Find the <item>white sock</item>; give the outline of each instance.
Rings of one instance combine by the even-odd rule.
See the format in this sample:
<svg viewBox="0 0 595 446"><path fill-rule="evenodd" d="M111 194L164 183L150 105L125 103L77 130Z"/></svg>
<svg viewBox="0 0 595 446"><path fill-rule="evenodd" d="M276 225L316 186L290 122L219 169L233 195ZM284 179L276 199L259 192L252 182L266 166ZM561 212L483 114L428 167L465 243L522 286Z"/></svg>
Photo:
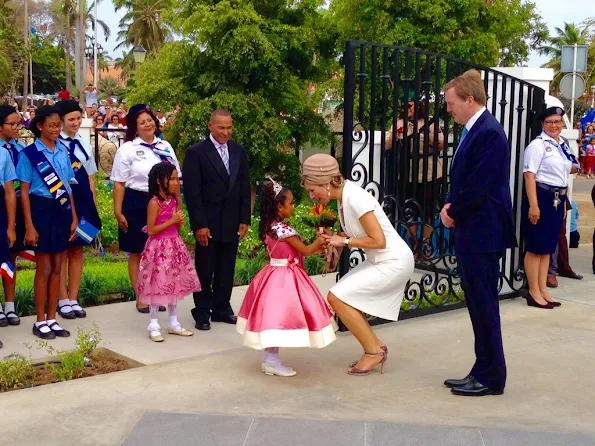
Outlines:
<svg viewBox="0 0 595 446"><path fill-rule="evenodd" d="M35 322L35 325L38 329L39 327L40 332L46 334L44 333L48 333L52 330L47 326L47 321L43 321L39 322ZM40 328L41 325L45 325L44 326Z"/></svg>
<svg viewBox="0 0 595 446"><path fill-rule="evenodd" d="M174 328L180 325L178 319L177 320L177 315L172 315L174 316L169 316L169 326L172 328Z"/></svg>
<svg viewBox="0 0 595 446"><path fill-rule="evenodd" d="M3 313L3 309L1 303L0 304L0 319L5 319L6 317Z"/></svg>
<svg viewBox="0 0 595 446"><path fill-rule="evenodd" d="M6 302L5 307L5 313L11 312L15 312L16 313L15 307L15 303L13 302ZM14 316L15 315L11 316L14 317Z"/></svg>
<svg viewBox="0 0 595 446"><path fill-rule="evenodd" d="M73 310L79 311L83 309L82 308L79 304L77 300L70 300L69 303Z"/></svg>
<svg viewBox="0 0 595 446"><path fill-rule="evenodd" d="M160 332L160 327L158 319L150 319L150 322L148 327L148 331L152 332Z"/></svg>
<svg viewBox="0 0 595 446"><path fill-rule="evenodd" d="M66 312L67 313L72 311L72 309L70 305L70 300L68 299L58 300L58 305L62 312Z"/></svg>

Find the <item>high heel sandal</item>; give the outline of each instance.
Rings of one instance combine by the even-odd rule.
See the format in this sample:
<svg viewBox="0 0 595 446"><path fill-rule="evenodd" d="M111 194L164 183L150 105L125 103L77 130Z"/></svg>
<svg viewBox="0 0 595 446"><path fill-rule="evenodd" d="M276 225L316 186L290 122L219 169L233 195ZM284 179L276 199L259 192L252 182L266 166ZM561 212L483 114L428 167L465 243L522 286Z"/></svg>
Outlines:
<svg viewBox="0 0 595 446"><path fill-rule="evenodd" d="M384 368L387 357L387 353L384 351L380 351L382 352L372 353L364 352L365 355L372 356L377 356L382 357L381 361L377 364L373 365L370 369L360 369L356 367L352 367L348 368L347 373L354 376L365 376L369 375L374 368L379 365L381 366L381 374L385 373L384 372Z"/></svg>
<svg viewBox="0 0 595 446"><path fill-rule="evenodd" d="M387 356L388 352L388 349L386 345L382 345L384 346L380 346L380 347L384 352ZM353 362L348 366L350 368L355 366L360 361L358 360L357 360Z"/></svg>

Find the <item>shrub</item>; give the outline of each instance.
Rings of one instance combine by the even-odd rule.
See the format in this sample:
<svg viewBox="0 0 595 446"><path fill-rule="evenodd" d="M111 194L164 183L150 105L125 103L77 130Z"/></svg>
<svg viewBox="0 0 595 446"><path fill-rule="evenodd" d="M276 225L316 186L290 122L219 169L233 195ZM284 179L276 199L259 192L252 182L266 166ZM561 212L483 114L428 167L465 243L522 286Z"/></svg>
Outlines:
<svg viewBox="0 0 595 446"><path fill-rule="evenodd" d="M28 359L20 355L12 354L10 356L0 361L0 392L2 392L32 385L35 375L35 369Z"/></svg>
<svg viewBox="0 0 595 446"><path fill-rule="evenodd" d="M247 259L239 259L236 265L235 276L235 285L248 285L254 277L266 264L268 260L268 256L265 250L261 249L254 257Z"/></svg>
<svg viewBox="0 0 595 446"><path fill-rule="evenodd" d="M95 306L100 304L101 298L107 292L106 281L105 277L98 275L83 274L80 288L78 298L82 306Z"/></svg>
<svg viewBox="0 0 595 446"><path fill-rule="evenodd" d="M76 347L72 350L57 350L45 341L38 341L38 345L46 350L51 355L57 355L60 361L56 364L50 364L52 371L60 382L82 377L82 376L88 360L88 356L97 346L101 340L101 334L95 323L91 329L79 329L75 343Z"/></svg>

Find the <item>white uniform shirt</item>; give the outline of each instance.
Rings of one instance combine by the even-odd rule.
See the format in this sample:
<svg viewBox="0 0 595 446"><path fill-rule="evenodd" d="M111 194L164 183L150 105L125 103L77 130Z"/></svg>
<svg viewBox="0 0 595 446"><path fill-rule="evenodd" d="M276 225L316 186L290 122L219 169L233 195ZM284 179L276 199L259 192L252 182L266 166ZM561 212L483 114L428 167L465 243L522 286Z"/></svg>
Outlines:
<svg viewBox="0 0 595 446"><path fill-rule="evenodd" d="M74 138L80 141L85 151L89 158L87 159L83 152L81 150L80 146L76 145L75 148L74 155L80 160L88 175L92 175L96 174L98 170L96 164L93 151L91 146L88 141L84 140L81 135L77 133ZM69 138L67 134L61 131L60 137L64 139ZM66 146L68 150L70 147L70 142L66 141L62 141Z"/></svg>
<svg viewBox="0 0 595 446"><path fill-rule="evenodd" d="M110 177L112 181L125 183L125 187L144 192L148 192L148 176L152 167L163 160L149 148L142 145L143 140L138 137L131 141L129 141L121 145L116 153ZM172 147L168 142L155 137L153 143L157 142L156 148L162 151L168 151L177 170L181 178L181 173L178 160Z"/></svg>
<svg viewBox="0 0 595 446"><path fill-rule="evenodd" d="M566 157L553 138L542 132L539 138L534 139L526 148L524 154L524 163L523 172L531 172L536 174L536 182L558 187L566 187L568 184L568 176L572 168L572 162ZM563 141L560 136L560 142L562 145Z"/></svg>

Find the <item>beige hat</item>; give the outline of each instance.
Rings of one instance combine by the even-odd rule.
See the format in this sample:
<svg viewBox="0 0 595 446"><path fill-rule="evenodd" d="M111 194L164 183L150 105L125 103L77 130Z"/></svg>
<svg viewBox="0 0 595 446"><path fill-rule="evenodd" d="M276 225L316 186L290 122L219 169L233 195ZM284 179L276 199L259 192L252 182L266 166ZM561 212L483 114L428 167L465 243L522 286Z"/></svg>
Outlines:
<svg viewBox="0 0 595 446"><path fill-rule="evenodd" d="M335 178L341 176L341 174L337 160L333 157L327 154L315 154L306 159L303 165L302 176L302 183L309 183L317 185L320 185L328 183Z"/></svg>

